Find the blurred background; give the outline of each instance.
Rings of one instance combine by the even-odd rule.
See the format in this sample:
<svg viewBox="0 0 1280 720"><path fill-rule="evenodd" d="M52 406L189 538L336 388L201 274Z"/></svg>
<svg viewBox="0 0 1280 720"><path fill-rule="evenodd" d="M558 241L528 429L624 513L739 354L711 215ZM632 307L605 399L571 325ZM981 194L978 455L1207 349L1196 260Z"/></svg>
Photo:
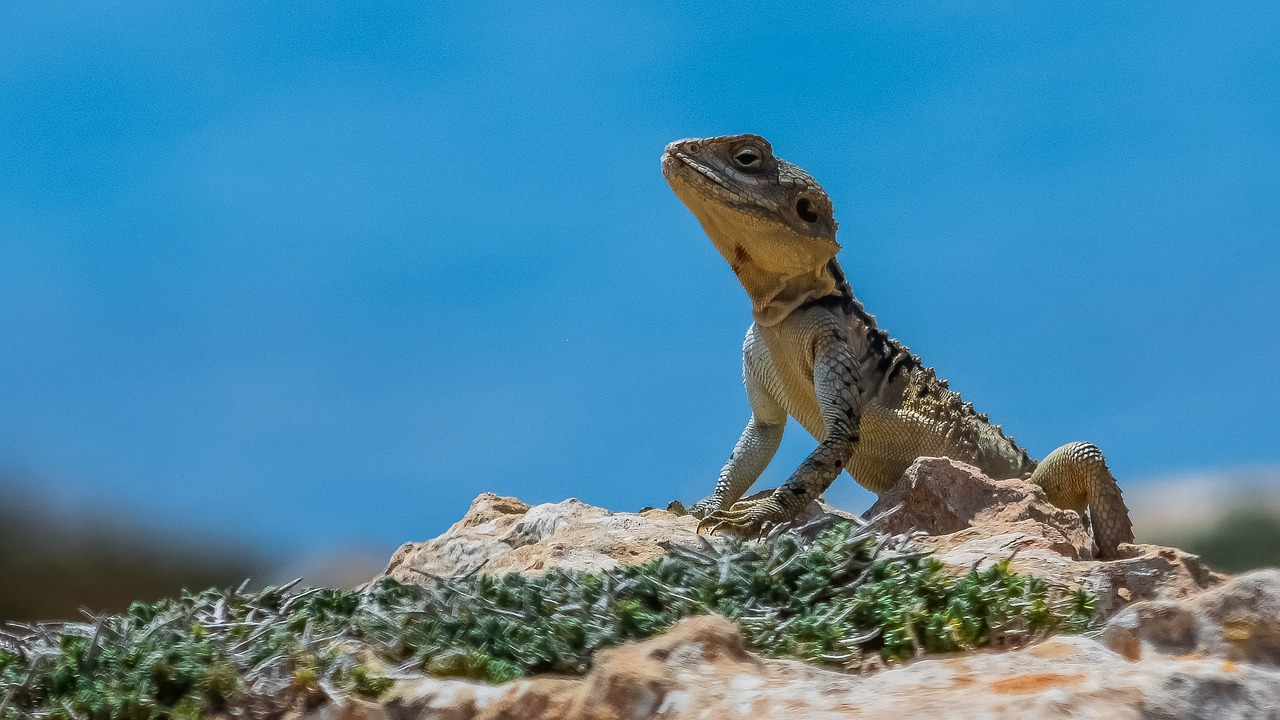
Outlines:
<svg viewBox="0 0 1280 720"><path fill-rule="evenodd" d="M1141 540L1180 543L1227 570L1280 561L1280 305L1276 285L1280 258L1280 5L1267 2L1119 7L1103 1L1032 7L1011 3L614 4L253 2L205 4L10 1L0 16L0 620L65 617L242 578L352 585L377 571L399 543L438 535L484 490L542 503L572 497L622 511L705 495L747 417L738 354L750 307L728 269L662 180L656 160L665 142L682 137L756 131L819 179L834 198L846 270L859 296L883 324L1039 456L1072 439L1098 442L1126 490ZM813 445L795 426L762 483L778 485ZM827 498L857 511L871 498L846 477Z"/></svg>

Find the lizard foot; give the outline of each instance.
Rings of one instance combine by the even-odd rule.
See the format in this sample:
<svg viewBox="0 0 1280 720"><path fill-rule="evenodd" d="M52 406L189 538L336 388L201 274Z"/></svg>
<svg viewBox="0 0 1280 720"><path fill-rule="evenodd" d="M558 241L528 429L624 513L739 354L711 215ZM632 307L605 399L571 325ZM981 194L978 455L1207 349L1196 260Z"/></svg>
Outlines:
<svg viewBox="0 0 1280 720"><path fill-rule="evenodd" d="M668 511L678 515L687 515L702 519L712 514L721 507L721 502L713 495L705 498L692 505L687 507L677 500L671 502L668 506Z"/></svg>
<svg viewBox="0 0 1280 720"><path fill-rule="evenodd" d="M745 538L761 537L778 525L791 521L793 514L771 496L753 500L746 500L735 503L730 509L712 512L702 519L697 529L699 533L706 532L711 535L721 532Z"/></svg>

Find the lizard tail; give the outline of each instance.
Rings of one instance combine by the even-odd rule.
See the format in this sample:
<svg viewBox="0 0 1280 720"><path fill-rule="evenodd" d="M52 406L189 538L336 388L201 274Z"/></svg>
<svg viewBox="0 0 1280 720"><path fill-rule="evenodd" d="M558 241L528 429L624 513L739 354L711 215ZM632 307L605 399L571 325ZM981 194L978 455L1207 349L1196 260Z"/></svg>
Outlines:
<svg viewBox="0 0 1280 720"><path fill-rule="evenodd" d="M1088 509L1094 539L1100 559L1114 559L1119 557L1118 548L1119 544L1133 542L1132 525L1117 482L1108 467L1103 454L1098 447L1090 443L1073 442L1056 449L1041 462L1029 480L1043 488L1052 504L1082 513Z"/></svg>

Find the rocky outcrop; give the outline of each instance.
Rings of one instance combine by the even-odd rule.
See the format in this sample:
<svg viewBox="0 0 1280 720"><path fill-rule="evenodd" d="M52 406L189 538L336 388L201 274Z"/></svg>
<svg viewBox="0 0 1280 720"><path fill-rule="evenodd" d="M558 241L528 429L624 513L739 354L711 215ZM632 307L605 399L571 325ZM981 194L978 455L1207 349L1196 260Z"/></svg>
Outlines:
<svg viewBox="0 0 1280 720"><path fill-rule="evenodd" d="M1083 588L1098 596L1101 617L1110 618L1102 641L1080 636L1056 636L1020 649L923 658L869 675L849 675L790 660L766 659L747 651L735 626L717 615L687 619L660 637L598 653L591 672L582 678L536 677L495 686L466 680L401 676L391 694L379 703L331 703L308 713L315 718L548 718L596 718L945 717L1266 717L1280 705L1280 570L1255 573L1228 581L1177 549L1143 545L1126 546L1126 558L1107 562L1093 560L1091 541L1077 514L1050 505L1039 488L1019 480L991 480L969 465L939 458L922 458L867 512L878 532L907 537L958 572L997 561L1065 588ZM384 573L408 584L485 572L595 571L646 562L674 546L698 547L717 540L696 534L697 520L655 509L636 513L611 512L573 500L535 506L486 493L478 497L465 517L437 539L404 545ZM817 504L805 511L811 530L851 517Z"/></svg>
<svg viewBox="0 0 1280 720"><path fill-rule="evenodd" d="M866 514L869 518L888 513L874 525L886 533L921 533L913 542L934 552L937 558L958 571L1007 560L1015 572L1032 575L1064 588L1082 588L1098 597L1098 611L1106 618L1130 602L1162 598L1183 599L1222 582L1224 576L1204 566L1197 556L1172 548L1147 545L1123 545L1127 558L1105 562L1093 560L1092 542L1076 513L1051 505L1039 487L1017 479L993 480L971 465L944 458L920 458L909 468L896 486L879 498Z"/></svg>
<svg viewBox="0 0 1280 720"><path fill-rule="evenodd" d="M963 538L1006 536L1014 532L1026 538L1031 544L1072 560L1092 559L1092 540L1076 512L1052 506L1039 486L1017 479L993 480L973 466L946 458L924 457L912 464L898 482L878 499L866 513L868 517L885 516L874 524L877 530L890 533L922 532L930 536L951 536L969 531Z"/></svg>
<svg viewBox="0 0 1280 720"><path fill-rule="evenodd" d="M465 576L478 572L539 572L551 569L590 572L643 563L661 556L670 545L695 546L702 542L696 532L697 520L657 510L635 513L613 512L571 499L557 503L531 506L516 499L484 492L474 500L466 515L441 536L425 542L404 544L395 553L383 574L407 584L423 583L428 578Z"/></svg>
<svg viewBox="0 0 1280 720"><path fill-rule="evenodd" d="M1082 588L1098 596L1098 608L1105 618L1132 601L1187 597L1221 582L1222 576L1203 566L1197 557L1172 548L1142 545L1126 546L1128 557L1110 562L1092 561L1091 540L1076 513L1052 506L1038 487L1020 480L992 480L970 465L943 458L921 458L912 465L895 488L881 497L866 514L879 532L913 536L913 542L958 571L1007 560L1013 569L1068 589ZM465 516L441 536L425 542L404 544L395 554L384 574L404 583L424 583L435 577L457 577L482 572L598 571L650 561L674 546L697 547L716 540L697 535L697 519L663 511L613 512L574 500L531 506L516 499L486 493L478 496ZM850 515L815 502L801 520L812 524L809 530L852 519Z"/></svg>
<svg viewBox="0 0 1280 720"><path fill-rule="evenodd" d="M1170 656L1194 655L1220 657L1232 662L1256 663L1280 668L1280 569L1268 569L1242 575L1219 587L1186 601L1162 600L1135 603L1112 618L1106 628L1104 639L1108 646L1132 660L1138 660L1151 653Z"/></svg>
<svg viewBox="0 0 1280 720"><path fill-rule="evenodd" d="M551 570L594 572L641 564L659 557L673 546L697 548L715 540L697 534L698 519L652 508L638 512L612 512L574 499L532 506L513 498L484 493L477 497L464 517L436 539L403 545L396 551L383 574L408 584L421 583L432 577L457 577L475 573L540 572ZM812 503L798 520L802 524L812 522L811 532L821 525L856 520L855 516L819 503Z"/></svg>
<svg viewBox="0 0 1280 720"><path fill-rule="evenodd" d="M405 718L463 720L618 720L634 718L740 718L752 720L788 717L815 718L1111 718L1166 717L1174 718L1265 717L1266 708L1280 708L1280 672L1277 668L1226 661L1218 655L1155 655L1135 663L1092 639L1075 636L1055 637L1026 648L923 659L867 676L843 674L795 661L762 658L746 650L735 625L716 615L683 620L664 636L599 653L593 670L581 679L554 677L526 679L497 686L458 680L424 678L402 681L390 697L377 704L351 701L341 706L327 706L310 714L311 718Z"/></svg>

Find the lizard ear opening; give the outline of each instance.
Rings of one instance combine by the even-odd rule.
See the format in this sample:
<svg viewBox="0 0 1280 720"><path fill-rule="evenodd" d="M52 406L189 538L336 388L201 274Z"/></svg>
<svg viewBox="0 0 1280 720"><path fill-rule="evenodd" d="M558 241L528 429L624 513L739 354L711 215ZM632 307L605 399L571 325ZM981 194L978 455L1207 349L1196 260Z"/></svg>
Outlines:
<svg viewBox="0 0 1280 720"><path fill-rule="evenodd" d="M796 202L795 208L797 214L804 222L812 224L817 222L819 218L818 214L814 212L811 201L806 197L801 197Z"/></svg>

